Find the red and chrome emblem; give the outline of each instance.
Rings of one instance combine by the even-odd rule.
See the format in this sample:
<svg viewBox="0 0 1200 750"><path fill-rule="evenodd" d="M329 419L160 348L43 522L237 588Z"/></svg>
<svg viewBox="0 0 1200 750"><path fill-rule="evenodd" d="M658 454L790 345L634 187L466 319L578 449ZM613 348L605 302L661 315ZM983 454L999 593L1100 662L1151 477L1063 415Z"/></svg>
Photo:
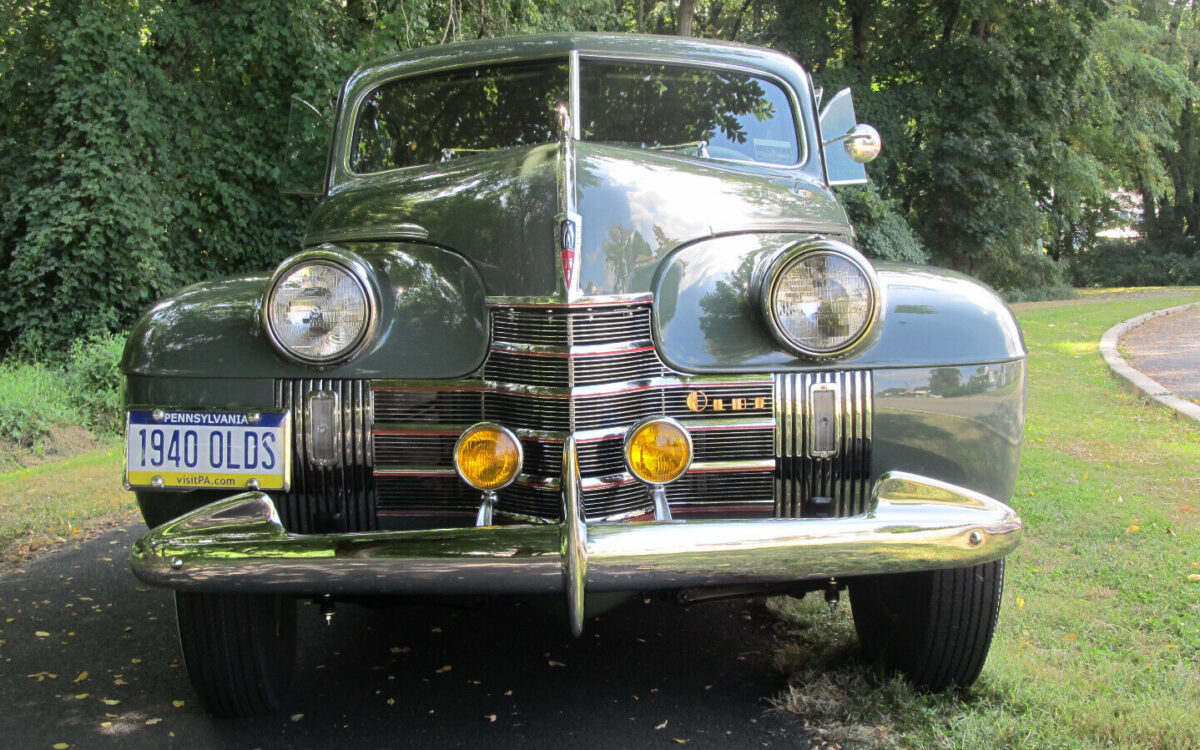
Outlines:
<svg viewBox="0 0 1200 750"><path fill-rule="evenodd" d="M576 273L578 258L579 223L577 215L569 215L560 219L558 232L561 264L564 282L567 289L571 288Z"/></svg>

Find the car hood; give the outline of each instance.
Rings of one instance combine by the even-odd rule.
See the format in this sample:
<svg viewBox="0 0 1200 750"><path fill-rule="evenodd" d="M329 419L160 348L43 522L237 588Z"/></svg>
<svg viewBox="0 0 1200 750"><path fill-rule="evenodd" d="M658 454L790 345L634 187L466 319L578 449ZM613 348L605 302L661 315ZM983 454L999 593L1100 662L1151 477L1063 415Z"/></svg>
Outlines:
<svg viewBox="0 0 1200 750"><path fill-rule="evenodd" d="M701 239L732 234L781 232L845 236L851 233L844 213L828 189L800 174L613 145L581 142L574 145L574 203L580 216L578 289L587 296L649 292L661 260L676 249ZM399 241L422 242L456 251L479 270L489 296L555 297L566 293L556 233L556 217L564 207L563 151L554 144L477 155L417 169L406 169L362 178L343 187L323 201L311 220L305 244Z"/></svg>

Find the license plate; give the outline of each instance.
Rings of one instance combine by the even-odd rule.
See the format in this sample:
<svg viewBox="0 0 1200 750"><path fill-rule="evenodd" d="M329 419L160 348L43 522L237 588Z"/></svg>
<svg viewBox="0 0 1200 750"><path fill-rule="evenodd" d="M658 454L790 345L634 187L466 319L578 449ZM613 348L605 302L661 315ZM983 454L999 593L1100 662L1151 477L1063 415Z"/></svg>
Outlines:
<svg viewBox="0 0 1200 750"><path fill-rule="evenodd" d="M251 488L287 490L290 483L291 430L288 412L202 411L135 409L128 412L126 442L126 482L130 487L240 489Z"/></svg>

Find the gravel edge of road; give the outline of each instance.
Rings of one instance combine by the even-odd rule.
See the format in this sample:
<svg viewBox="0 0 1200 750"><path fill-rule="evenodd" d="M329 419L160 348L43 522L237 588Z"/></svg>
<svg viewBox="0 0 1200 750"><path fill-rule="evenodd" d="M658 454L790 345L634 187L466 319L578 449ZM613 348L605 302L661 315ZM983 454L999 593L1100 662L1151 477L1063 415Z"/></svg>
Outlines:
<svg viewBox="0 0 1200 750"><path fill-rule="evenodd" d="M1099 348L1109 368L1123 383L1128 389L1144 395L1154 401L1174 411L1178 415L1200 423L1200 406L1175 396L1172 392L1153 379L1133 367L1121 355L1118 349L1120 339L1128 331L1150 320L1161 316L1199 306L1200 303L1189 303L1146 313L1121 322L1106 331L1102 337Z"/></svg>

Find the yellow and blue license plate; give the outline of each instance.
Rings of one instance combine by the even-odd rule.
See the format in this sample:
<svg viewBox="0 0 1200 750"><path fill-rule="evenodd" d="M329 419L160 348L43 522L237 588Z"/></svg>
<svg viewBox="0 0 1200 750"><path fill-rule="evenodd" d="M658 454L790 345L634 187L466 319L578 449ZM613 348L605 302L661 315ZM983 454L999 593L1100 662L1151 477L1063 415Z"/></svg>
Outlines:
<svg viewBox="0 0 1200 750"><path fill-rule="evenodd" d="M132 409L127 414L126 455L126 484L131 487L228 489L234 491L256 486L261 489L287 490L290 483L291 432L288 412L254 412L193 410Z"/></svg>

